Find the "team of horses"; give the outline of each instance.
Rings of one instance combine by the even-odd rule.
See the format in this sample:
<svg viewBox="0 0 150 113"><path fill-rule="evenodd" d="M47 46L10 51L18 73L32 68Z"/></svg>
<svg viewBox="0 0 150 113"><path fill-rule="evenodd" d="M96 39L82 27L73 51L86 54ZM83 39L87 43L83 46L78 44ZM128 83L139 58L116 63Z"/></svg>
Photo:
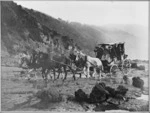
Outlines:
<svg viewBox="0 0 150 113"><path fill-rule="evenodd" d="M22 53L21 56L21 60L20 65L22 68L24 63L25 63L27 69L31 69L27 72L29 73L32 71L39 69L41 69L43 79L46 80L48 79L48 73L49 75L50 71L53 71L54 79L55 80L59 78L60 74L64 72L64 76L63 80L66 80L68 73L68 71L72 73L72 76L75 81L76 79L75 74L80 74L80 78L82 74L82 71L87 78L91 77L95 77L96 78L101 79L101 74L103 70L103 66L101 60L97 58L95 58L85 54L81 51L75 50L70 50L72 51L68 53L70 54L62 54L55 52L49 53L39 52L35 52L35 51L30 54L28 53ZM56 75L56 70L58 73L57 78ZM28 77L30 77L30 74L28 74ZM92 74L90 73L92 70ZM78 73L79 71L80 73Z"/></svg>
<svg viewBox="0 0 150 113"><path fill-rule="evenodd" d="M80 79L82 74L78 72L83 72L84 74L87 78L92 77L94 77L101 80L102 72L105 72L105 66L106 68L104 61L105 61L109 62L106 64L110 64L115 62L114 58L118 59L120 61L123 59L122 56L124 57L125 56L124 51L124 43L120 43L116 44L111 44L113 45L107 44L103 44L95 48L96 57L92 57L83 53L81 50L77 50L76 48L72 48L67 51L67 54L66 52L62 53L54 51L46 52L48 53L41 52L37 52L33 50L33 52L29 53L25 52L20 55L21 57L21 61L20 65L22 68L22 64L26 63L28 69L30 69L29 73L34 70L41 68L42 76L44 80L47 80L48 74L52 71L53 71L54 79L55 80L59 78L60 74L64 72L64 76L63 80L66 80L68 73L69 72L71 72L74 80L76 79L75 74L80 74ZM56 76L56 72L58 72L57 78Z"/></svg>

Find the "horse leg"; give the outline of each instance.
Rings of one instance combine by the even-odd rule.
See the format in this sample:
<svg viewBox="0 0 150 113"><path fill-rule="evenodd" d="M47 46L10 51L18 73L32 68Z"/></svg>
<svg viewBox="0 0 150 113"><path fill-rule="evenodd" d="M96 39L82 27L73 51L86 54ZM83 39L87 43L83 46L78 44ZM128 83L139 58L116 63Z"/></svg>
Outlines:
<svg viewBox="0 0 150 113"><path fill-rule="evenodd" d="M57 80L58 78L59 80L60 74L62 72L58 72Z"/></svg>
<svg viewBox="0 0 150 113"><path fill-rule="evenodd" d="M73 79L76 80L75 73L77 72L70 67L68 68L72 71L73 75Z"/></svg>
<svg viewBox="0 0 150 113"><path fill-rule="evenodd" d="M79 74L81 79L82 74L80 73Z"/></svg>
<svg viewBox="0 0 150 113"><path fill-rule="evenodd" d="M62 67L64 68L65 76L63 80L63 81L66 80L67 76L67 73L66 66Z"/></svg>
<svg viewBox="0 0 150 113"><path fill-rule="evenodd" d="M75 75L76 71L71 69L73 74L73 79L76 80L76 79Z"/></svg>
<svg viewBox="0 0 150 113"><path fill-rule="evenodd" d="M57 78L58 80L61 72L61 68L58 68L58 74Z"/></svg>
<svg viewBox="0 0 150 113"><path fill-rule="evenodd" d="M102 75L102 71L103 67L99 67L97 71L98 76L98 80L101 80Z"/></svg>
<svg viewBox="0 0 150 113"><path fill-rule="evenodd" d="M83 69L83 72L87 79L87 76L88 78L86 71L87 73L87 68L85 66Z"/></svg>
<svg viewBox="0 0 150 113"><path fill-rule="evenodd" d="M46 69L42 69L42 78L45 79L45 73Z"/></svg>
<svg viewBox="0 0 150 113"><path fill-rule="evenodd" d="M102 77L102 71L100 69L99 76L100 81Z"/></svg>
<svg viewBox="0 0 150 113"><path fill-rule="evenodd" d="M90 71L88 66L87 68L87 75L89 78L90 75Z"/></svg>
<svg viewBox="0 0 150 113"><path fill-rule="evenodd" d="M47 86L47 81L48 83L47 79L47 75L49 71L48 69L46 73L46 69L44 69L42 73L42 76L44 80L45 86L46 88Z"/></svg>
<svg viewBox="0 0 150 113"><path fill-rule="evenodd" d="M33 71L36 71L34 74L35 79L37 80L37 72L36 68L33 68Z"/></svg>
<svg viewBox="0 0 150 113"><path fill-rule="evenodd" d="M94 68L93 71L92 77L96 78L96 68Z"/></svg>
<svg viewBox="0 0 150 113"><path fill-rule="evenodd" d="M55 80L56 79L55 76L55 69L53 69L54 79Z"/></svg>
<svg viewBox="0 0 150 113"><path fill-rule="evenodd" d="M76 80L75 73L75 71L73 71L73 79Z"/></svg>

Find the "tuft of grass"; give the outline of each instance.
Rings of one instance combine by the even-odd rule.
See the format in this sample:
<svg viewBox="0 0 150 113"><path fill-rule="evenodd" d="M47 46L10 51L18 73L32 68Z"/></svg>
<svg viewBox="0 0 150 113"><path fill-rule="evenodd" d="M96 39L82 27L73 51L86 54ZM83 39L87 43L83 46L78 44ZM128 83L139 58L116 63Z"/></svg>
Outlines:
<svg viewBox="0 0 150 113"><path fill-rule="evenodd" d="M42 100L40 101L49 102L61 102L62 101L62 97L58 91L56 89L52 88L45 88L37 92L36 97L40 99Z"/></svg>

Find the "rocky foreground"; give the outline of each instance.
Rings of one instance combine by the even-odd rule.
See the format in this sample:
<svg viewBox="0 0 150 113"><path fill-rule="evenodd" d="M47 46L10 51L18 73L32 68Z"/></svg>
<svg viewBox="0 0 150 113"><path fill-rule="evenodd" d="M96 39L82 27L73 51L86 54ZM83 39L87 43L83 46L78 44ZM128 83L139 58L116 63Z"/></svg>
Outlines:
<svg viewBox="0 0 150 113"><path fill-rule="evenodd" d="M49 79L48 83L46 88L40 73L37 72L37 79L33 78L30 80L26 80L25 77L25 73L22 73L23 70L21 68L13 67L6 67L2 66L2 75L1 79L2 85L2 111L42 111L61 111L59 112L66 111L102 111L114 111L114 110L118 112L125 111L149 111L149 104L148 95L149 97L148 79L149 75L147 70L143 70L131 69L131 71L127 78L122 76L123 75L119 72L115 77L114 75L111 79L109 76L102 76L104 77L100 81L96 80L93 78L85 78L83 74L82 78L77 78L80 76L76 74L77 80L73 81L72 74L69 75L66 81L62 82L61 78L55 81ZM92 91L94 87L97 83L104 83L106 87L110 87L116 91L119 86L124 86L121 88L127 89L126 93L123 96L119 95L115 97L111 96L108 93L108 99L104 98L102 98L102 102L94 103L87 102L85 101L81 101L81 102L76 99L75 92L76 92L80 89L86 94L88 98L89 98ZM141 85L143 85L143 88L140 87L135 85L133 87L133 77L138 77L143 80L144 84L141 81ZM144 101L143 96L144 96L148 97ZM63 75L60 76L63 77Z"/></svg>

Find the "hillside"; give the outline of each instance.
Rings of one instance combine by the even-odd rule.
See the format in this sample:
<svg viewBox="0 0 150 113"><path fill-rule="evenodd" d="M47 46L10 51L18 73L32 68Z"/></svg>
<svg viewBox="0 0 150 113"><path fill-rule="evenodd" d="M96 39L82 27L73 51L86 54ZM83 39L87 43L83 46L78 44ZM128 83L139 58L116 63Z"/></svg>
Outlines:
<svg viewBox="0 0 150 113"><path fill-rule="evenodd" d="M71 38L83 49L86 53L91 55L94 56L93 50L95 46L97 41L101 42L99 43L105 42L105 40L100 32L94 29L90 26L81 24L80 23L72 22L70 23L63 20L59 18L59 19L52 18L52 17L34 10L24 9L28 12L33 16L41 23L49 28L50 28L57 31L58 32L63 35L69 36Z"/></svg>
<svg viewBox="0 0 150 113"><path fill-rule="evenodd" d="M38 49L45 52L48 44L46 43L51 42L52 42L55 46L57 41L58 42L57 46L60 46L61 49L66 49L68 45L68 44L73 45L74 45L74 43L72 39L70 37L62 35L55 30L49 28L41 23L33 16L29 13L21 6L19 6L13 2L2 2L2 36L1 40L2 44L2 56L9 55L13 55L18 53L19 52L27 50L27 51L31 51L34 49Z"/></svg>
<svg viewBox="0 0 150 113"><path fill-rule="evenodd" d="M2 13L2 36L1 40L2 48L2 56L8 55L15 54L21 51L39 48L44 52L47 45L44 40L48 41L52 40L54 42L57 38L59 41L58 40L60 46L65 49L68 44L75 45L79 46L84 52L93 56L94 56L94 54L93 50L96 44L101 43L113 42L112 43L123 41L127 44L125 44L126 51L129 56L129 58L138 59L145 59L147 55L147 53L148 52L142 51L147 49L148 44L144 44L148 41L147 40L143 40L143 37L147 37L148 32L146 28L143 28L143 26L133 25L119 25L121 26L116 25L98 26L84 25L79 23L73 22L68 22L61 19L60 18L56 19L50 16L32 9L28 9L16 4L16 3L6 1L8 2L2 2L1 15Z"/></svg>

